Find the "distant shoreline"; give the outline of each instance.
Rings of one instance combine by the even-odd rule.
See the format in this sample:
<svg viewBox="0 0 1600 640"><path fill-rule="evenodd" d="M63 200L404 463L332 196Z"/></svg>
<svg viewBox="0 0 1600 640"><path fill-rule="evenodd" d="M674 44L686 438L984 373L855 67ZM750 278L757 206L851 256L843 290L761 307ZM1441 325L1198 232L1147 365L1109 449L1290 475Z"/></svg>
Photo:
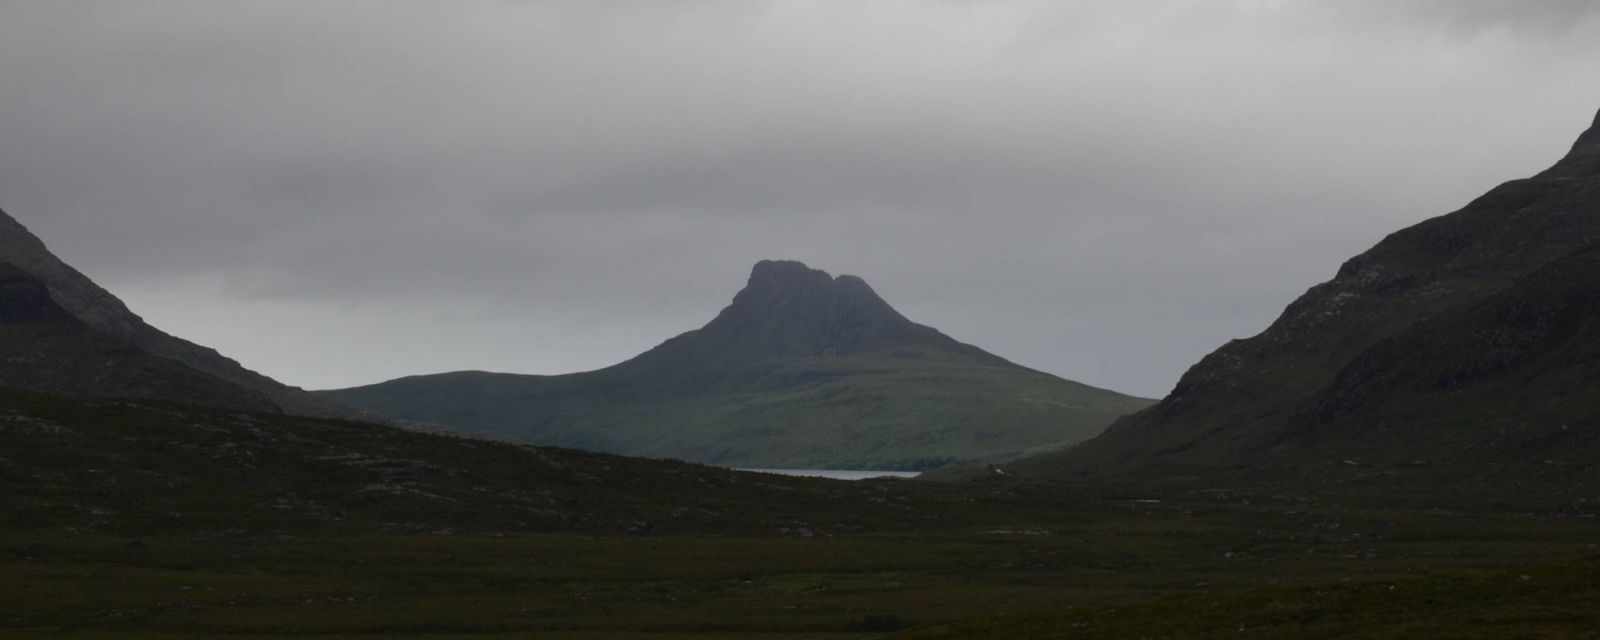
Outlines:
<svg viewBox="0 0 1600 640"><path fill-rule="evenodd" d="M815 477L851 481L879 478L899 478L906 479L918 477L922 472L908 471L852 470L799 469L735 468L739 471L797 477Z"/></svg>

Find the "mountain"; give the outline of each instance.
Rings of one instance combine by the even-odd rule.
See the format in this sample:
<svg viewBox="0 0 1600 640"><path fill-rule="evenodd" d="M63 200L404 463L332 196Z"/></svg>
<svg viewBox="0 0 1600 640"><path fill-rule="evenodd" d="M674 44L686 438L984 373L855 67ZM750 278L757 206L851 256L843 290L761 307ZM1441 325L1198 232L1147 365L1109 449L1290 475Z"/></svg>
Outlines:
<svg viewBox="0 0 1600 640"><path fill-rule="evenodd" d="M0 386L78 396L167 400L259 412L282 412L313 416L347 416L355 412L250 371L213 350L169 335L145 323L114 296L53 255L43 242L9 215L0 210Z"/></svg>
<svg viewBox="0 0 1600 640"><path fill-rule="evenodd" d="M329 399L395 419L445 426L456 431L539 444L748 467L923 468L957 460L1016 454L1033 447L1075 442L1093 435L1118 416L1148 405L1147 401L1076 383L1022 367L906 319L857 276L833 276L794 261L762 261L753 268L747 285L713 321L621 364L592 372L555 376L462 372L405 378L365 387L324 392Z"/></svg>
<svg viewBox="0 0 1600 640"><path fill-rule="evenodd" d="M1556 165L1532 177L1502 184L1458 211L1394 233L1368 251L1346 262L1331 281L1315 286L1297 300L1261 335L1228 343L1189 370L1169 396L1151 408L1119 420L1101 436L1067 451L1018 462L1016 470L1039 475L1202 473L1219 469L1287 471L1306 477L1403 476L1464 491L1499 490L1511 493L1536 485L1595 500L1600 444L1600 119Z"/></svg>
<svg viewBox="0 0 1600 640"><path fill-rule="evenodd" d="M40 239L0 212L0 497L0 531L131 535L236 536L251 533L581 532L614 534L713 533L812 536L888 528L911 529L981 518L1010 520L1014 509L971 492L882 482L851 483L748 473L690 464L485 441L341 419L355 411L245 369L216 352L161 332L134 315L121 301L51 254ZM730 341L718 352L725 362L746 361L739 351L803 349L826 342L850 350L872 347L941 348L973 356L942 335L887 316L851 296L870 296L870 289L828 286L795 293L835 307L801 323L826 335L789 335L802 326L762 327L735 321L747 342ZM659 353L675 359L712 357L691 339ZM669 364L639 360L629 365L651 371ZM752 304L788 304L794 301L751 300Z"/></svg>

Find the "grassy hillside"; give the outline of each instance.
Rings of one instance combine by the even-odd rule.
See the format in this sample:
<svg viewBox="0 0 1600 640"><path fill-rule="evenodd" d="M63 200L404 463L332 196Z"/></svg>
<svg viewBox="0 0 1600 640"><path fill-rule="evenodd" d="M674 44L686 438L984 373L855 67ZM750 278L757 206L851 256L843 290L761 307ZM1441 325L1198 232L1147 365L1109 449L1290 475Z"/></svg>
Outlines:
<svg viewBox="0 0 1600 640"><path fill-rule="evenodd" d="M660 390L611 371L549 378L468 372L406 380L331 394L340 402L413 421L456 426L460 431L546 444L653 457L670 457L716 464L763 467L922 469L953 461L1014 453L1042 443L1089 438L1117 417L1148 405L1148 401L1107 392L1028 370L948 359L869 354L798 359L748 366L737 372L691 380L668 378Z"/></svg>
<svg viewBox="0 0 1600 640"><path fill-rule="evenodd" d="M325 392L326 398L395 419L435 425L457 431L538 444L747 467L925 469L955 461L1003 457L1041 446L1077 442L1095 435L1114 419L1147 406L1152 402L1084 385L1022 367L902 317L857 277L832 276L797 263L763 262L753 272L748 286L708 325L675 338L627 362L598 371L562 376L533 376L471 372L412 377L365 387Z"/></svg>

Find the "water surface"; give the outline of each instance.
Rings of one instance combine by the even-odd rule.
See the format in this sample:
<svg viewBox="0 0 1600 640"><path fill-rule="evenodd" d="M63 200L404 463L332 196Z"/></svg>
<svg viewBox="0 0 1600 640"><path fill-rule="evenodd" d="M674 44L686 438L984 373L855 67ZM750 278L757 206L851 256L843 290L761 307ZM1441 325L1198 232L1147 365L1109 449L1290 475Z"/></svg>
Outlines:
<svg viewBox="0 0 1600 640"><path fill-rule="evenodd" d="M743 468L736 470L748 472L800 477L816 477L851 481L885 477L902 478L913 478L921 474L918 472L865 470L792 469L767 469Z"/></svg>

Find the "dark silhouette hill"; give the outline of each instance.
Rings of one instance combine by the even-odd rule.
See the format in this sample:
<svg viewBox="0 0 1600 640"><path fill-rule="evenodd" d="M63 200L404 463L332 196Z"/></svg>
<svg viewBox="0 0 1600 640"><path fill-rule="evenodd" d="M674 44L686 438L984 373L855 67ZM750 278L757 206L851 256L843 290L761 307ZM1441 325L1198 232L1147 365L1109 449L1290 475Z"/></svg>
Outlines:
<svg viewBox="0 0 1600 640"><path fill-rule="evenodd" d="M42 241L11 217L0 210L0 386L77 396L157 399L253 411L282 412L312 416L347 416L354 412L251 371L211 349L169 335L145 323L114 296L53 255Z"/></svg>
<svg viewBox="0 0 1600 640"><path fill-rule="evenodd" d="M1218 469L1291 471L1306 477L1399 474L1467 487L1491 485L1510 490L1533 483L1591 496L1600 452L1600 204L1600 122L1600 117L1560 162L1533 177L1502 184L1458 211L1397 232L1342 266L1333 280L1309 289L1262 334L1225 345L1189 370L1169 396L1151 408L1117 421L1105 434L1070 450L1020 462L1015 468L1036 475L1207 473Z"/></svg>
<svg viewBox="0 0 1600 640"><path fill-rule="evenodd" d="M333 400L395 419L438 425L462 432L533 443L632 455L681 458L701 462L747 466L854 468L923 468L953 461L1019 453L1033 447L1074 442L1095 434L1118 415L1146 406L1148 402L1024 368L905 318L857 276L834 276L793 261L762 261L755 266L745 287L713 321L616 366L562 377L463 372L405 378L371 386L325 392Z"/></svg>

